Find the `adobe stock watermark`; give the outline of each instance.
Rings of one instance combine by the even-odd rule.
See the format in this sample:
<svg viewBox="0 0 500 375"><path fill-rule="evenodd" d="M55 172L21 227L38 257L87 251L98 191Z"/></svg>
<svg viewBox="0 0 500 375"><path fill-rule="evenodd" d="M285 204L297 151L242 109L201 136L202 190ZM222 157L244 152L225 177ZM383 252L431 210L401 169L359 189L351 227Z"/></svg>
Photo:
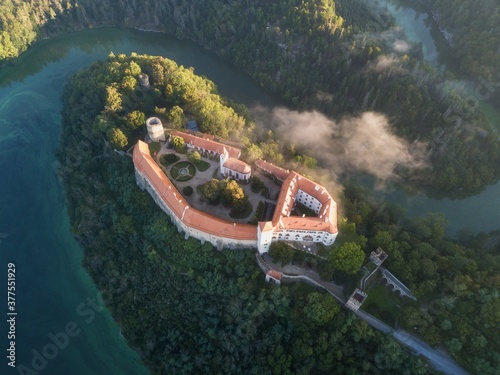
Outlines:
<svg viewBox="0 0 500 375"><path fill-rule="evenodd" d="M103 305L97 297L87 297L85 301L80 303L75 309L77 316L82 319L79 323L76 321L70 321L65 324L59 332L48 332L46 344L40 348L34 348L31 350L32 358L29 364L20 364L17 368L18 374L23 375L38 375L49 367L51 361L58 357L62 351L66 349L71 342L81 334L83 326L90 324L95 320L97 314L105 310Z"/></svg>

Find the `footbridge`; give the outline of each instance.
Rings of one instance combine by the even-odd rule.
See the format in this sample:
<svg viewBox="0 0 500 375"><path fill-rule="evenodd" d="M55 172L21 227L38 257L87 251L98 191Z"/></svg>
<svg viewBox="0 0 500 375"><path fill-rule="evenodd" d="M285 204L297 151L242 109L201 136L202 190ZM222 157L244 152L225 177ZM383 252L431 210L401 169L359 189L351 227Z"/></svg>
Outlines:
<svg viewBox="0 0 500 375"><path fill-rule="evenodd" d="M386 280L387 284L392 285L394 289L395 290L399 291L401 295L405 295L406 296L413 300L417 300L416 299L409 288L402 283L399 279L386 269L382 266L381 265L380 270L382 274L382 278Z"/></svg>

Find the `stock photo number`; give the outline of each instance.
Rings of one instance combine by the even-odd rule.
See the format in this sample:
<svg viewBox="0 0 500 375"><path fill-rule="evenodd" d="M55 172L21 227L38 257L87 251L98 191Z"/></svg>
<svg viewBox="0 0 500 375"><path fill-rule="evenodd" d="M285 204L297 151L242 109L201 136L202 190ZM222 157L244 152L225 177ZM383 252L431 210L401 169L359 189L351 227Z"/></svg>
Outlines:
<svg viewBox="0 0 500 375"><path fill-rule="evenodd" d="M16 267L14 263L8 263L7 268L7 320L8 328L7 333L8 345L7 352L8 366L15 367L16 359L16 319L17 315L16 308Z"/></svg>

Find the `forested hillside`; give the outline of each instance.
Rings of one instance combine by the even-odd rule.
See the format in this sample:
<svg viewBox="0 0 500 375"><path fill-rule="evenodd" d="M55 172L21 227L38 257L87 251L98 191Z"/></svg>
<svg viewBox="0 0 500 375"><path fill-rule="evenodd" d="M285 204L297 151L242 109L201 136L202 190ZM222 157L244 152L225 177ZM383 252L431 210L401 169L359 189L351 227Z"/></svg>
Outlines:
<svg viewBox="0 0 500 375"><path fill-rule="evenodd" d="M410 354L391 338L373 330L365 322L342 310L331 295L319 293L301 283L275 287L264 283L264 275L256 265L253 251L216 251L210 244L191 239L186 241L146 192L142 192L135 184L132 160L126 156L120 156L106 145L105 138L114 143L113 133L119 130L130 145L145 135L145 126L136 127L136 118L151 115L161 107L169 114L176 107L200 116L215 103L221 103L220 114L230 118L223 128L213 130L216 135L239 130L242 120L217 94L212 83L162 57L116 55L76 75L65 89L62 137L59 157L73 231L85 248L84 265L102 292L105 301L128 341L141 355L153 374L351 374L388 372L424 375L428 372L423 362ZM138 87L137 78L142 71L150 76L151 90ZM210 123L202 120L199 126L208 131Z"/></svg>
<svg viewBox="0 0 500 375"><path fill-rule="evenodd" d="M48 35L71 31L79 29L87 25L79 24L73 24L73 14L75 14L75 9L79 9L75 1L55 0L3 0L0 4L0 59L8 59L17 57L20 53L26 50L31 43L40 38Z"/></svg>
<svg viewBox="0 0 500 375"><path fill-rule="evenodd" d="M446 237L446 222L443 215L432 213L414 220L405 218L400 207L381 206L366 199L371 194L365 189L356 185L346 186L346 194L342 202L348 219L356 225L356 234L367 237L370 250L379 246L389 255L385 265L409 287L418 299L416 303L411 303L406 299L397 299L397 307L388 307L389 295L380 298L386 302L366 303L363 308L387 321L397 321L409 331L414 332L432 346L443 346L467 369L473 374L496 374L500 365L500 273L500 232L475 236L462 234L459 242ZM340 230L339 239L348 234L348 227Z"/></svg>
<svg viewBox="0 0 500 375"><path fill-rule="evenodd" d="M247 128L246 137L253 140L252 123L238 105L236 111L218 96L213 83L163 57L109 55L108 61L97 63L74 77L65 90L61 146L58 153L73 231L85 248L84 265L103 293L106 302L130 343L137 348L154 373L271 373L332 374L386 372L416 374L427 373L420 361L412 357L392 340L375 332L363 322L343 312L332 298L298 285L268 288L251 252L214 251L209 244L202 245L196 240L185 240L149 196L135 186L131 159L111 151L116 147L128 147L145 134L144 118L155 114L174 127L181 116L194 116L202 129L218 135L234 135ZM398 299L394 306L366 304L370 312L419 335L432 345L445 347L461 364L474 373L494 375L500 363L498 336L500 324L500 259L497 233L475 237L463 234L459 243L445 237L445 222L442 216L434 214L413 221L407 220L398 208L370 202L369 192L355 185L348 185L340 201L347 219L342 221L338 243L356 240L367 254L380 245L389 255L386 265L411 288L418 300ZM307 261L329 280L345 276L324 266L320 257ZM212 122L204 117L206 110L215 106L219 117L228 119L220 127L212 128ZM149 74L151 87L141 87L138 80L140 73ZM298 265L308 255L297 250L292 256Z"/></svg>
<svg viewBox="0 0 500 375"><path fill-rule="evenodd" d="M0 6L0 59L14 58L38 38L61 32L102 25L124 25L162 30L192 37L204 43L218 45L213 39L213 32L218 29L220 40L226 32L237 32L238 24L232 10L238 9L240 5L219 1L207 1L205 7L201 2L164 1L142 0L133 2L110 0L99 1L91 0L4 0ZM477 75L485 75L497 72L500 68L500 59L498 51L500 47L499 31L500 19L499 4L494 0L420 0L433 12L438 23L446 32L454 53L460 60L460 65L465 72ZM361 2L341 0L334 1L280 1L273 5L273 9L285 15L294 7L311 12L329 27L335 29L342 27L353 33L363 32L364 26L374 19ZM313 26L304 19L296 17L287 17L287 24L299 22L305 35ZM205 22L199 13L212 9L205 17L211 24L214 16L220 21L220 25L204 26ZM254 13L258 15L260 2L254 0L241 3L246 8L256 7ZM257 23L252 23L249 28L257 27Z"/></svg>
<svg viewBox="0 0 500 375"><path fill-rule="evenodd" d="M500 3L495 0L421 0L424 4L428 6L434 14L436 20L440 26L447 34L453 53L459 60L461 69L465 72L477 76L482 76L487 79L492 76L497 84L499 80L496 75L500 69Z"/></svg>
<svg viewBox="0 0 500 375"><path fill-rule="evenodd" d="M387 43L376 36L365 32L373 17L361 0L290 0L271 2L266 0L228 1L217 0L205 1L158 0L124 1L100 0L28 2L13 0L3 3L1 16L2 34L2 57L15 56L36 38L85 27L115 25L162 31L175 35L180 39L189 38L231 61L267 88L278 94L290 105L299 109L318 109L335 118L368 110L380 111L388 115L396 133L411 141L426 142L431 167L417 172L404 171L406 181L414 186L435 190L450 196L476 193L483 187L496 181L500 173L500 146L498 138L488 127L483 116L455 91L450 91L433 70L418 61L419 49L412 45L403 50L395 47L397 38ZM383 23L388 28L392 21L386 18Z"/></svg>

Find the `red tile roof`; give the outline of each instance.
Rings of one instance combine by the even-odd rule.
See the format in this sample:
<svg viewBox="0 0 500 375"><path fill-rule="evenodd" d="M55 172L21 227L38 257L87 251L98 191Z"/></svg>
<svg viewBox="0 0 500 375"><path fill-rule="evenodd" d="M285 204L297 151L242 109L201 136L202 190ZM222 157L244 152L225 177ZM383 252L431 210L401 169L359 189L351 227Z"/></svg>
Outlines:
<svg viewBox="0 0 500 375"><path fill-rule="evenodd" d="M272 175L273 175L277 178L282 181L286 179L289 175L290 171L274 165L263 160L259 160L261 159L255 161L255 165L259 168Z"/></svg>
<svg viewBox="0 0 500 375"><path fill-rule="evenodd" d="M201 137L175 130L171 132L172 136L177 136L183 138L186 144L192 145L192 146L211 151L219 154L223 153L224 148L226 149L230 157L238 159L241 154L241 149L237 148L224 144L214 141L214 136L206 135L200 132Z"/></svg>
<svg viewBox="0 0 500 375"><path fill-rule="evenodd" d="M275 211L272 220L272 226L277 226L282 229L299 230L326 231L333 234L338 232L337 223L337 207L336 203L326 189L322 186L293 171L292 171L283 182L277 202ZM309 217L289 216L295 202L294 198L297 194L299 190L317 199L322 205L317 217Z"/></svg>
<svg viewBox="0 0 500 375"><path fill-rule="evenodd" d="M297 192L296 185L292 185L294 177L293 173L289 173L288 177L283 181L273 217L272 221L274 226L277 225L281 217L285 217L289 216L291 211L293 207L294 202L293 198Z"/></svg>
<svg viewBox="0 0 500 375"><path fill-rule="evenodd" d="M240 173L247 174L251 172L251 166L246 163L237 159L229 157L226 161L225 160L224 167Z"/></svg>
<svg viewBox="0 0 500 375"><path fill-rule="evenodd" d="M281 280L283 274L281 272L271 269L266 273L266 274L277 280Z"/></svg>
<svg viewBox="0 0 500 375"><path fill-rule="evenodd" d="M166 176L150 155L148 145L140 140L134 148L133 157L134 164L141 173L146 176L158 193L160 197L177 217L185 224L189 227L210 234L226 238L230 238L238 240L257 240L257 228L253 225L228 222L198 210L189 205Z"/></svg>
<svg viewBox="0 0 500 375"><path fill-rule="evenodd" d="M329 233L337 233L337 207L336 203L326 189L322 186L293 171L289 172L281 168L273 166L283 177L285 172L289 174L284 178L272 221L258 223L262 232L281 229L296 230L325 231ZM191 207L173 185L150 155L149 148L146 143L139 141L134 149L133 160L136 167L142 174L146 176L161 198L175 215L189 227L212 235L239 240L257 240L257 228L251 225L228 222ZM309 217L289 216L294 204L294 198L300 189L315 198L323 205L317 217Z"/></svg>

